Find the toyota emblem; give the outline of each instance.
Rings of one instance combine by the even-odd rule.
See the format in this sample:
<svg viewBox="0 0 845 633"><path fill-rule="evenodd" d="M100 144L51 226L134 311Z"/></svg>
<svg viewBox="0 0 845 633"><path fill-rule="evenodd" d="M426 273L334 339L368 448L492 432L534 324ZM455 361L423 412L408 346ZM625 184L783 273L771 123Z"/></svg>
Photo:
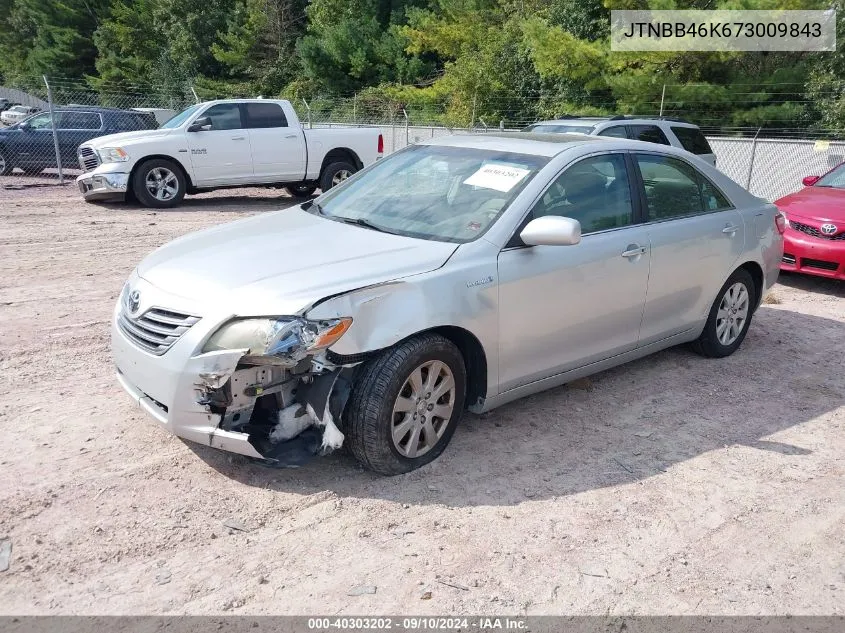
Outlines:
<svg viewBox="0 0 845 633"><path fill-rule="evenodd" d="M821 225L820 229L822 234L827 235L834 235L837 231L837 226L831 223L827 223Z"/></svg>
<svg viewBox="0 0 845 633"><path fill-rule="evenodd" d="M128 297L128 302L127 302L130 313L134 314L138 311L140 304L140 294L138 290L133 290Z"/></svg>

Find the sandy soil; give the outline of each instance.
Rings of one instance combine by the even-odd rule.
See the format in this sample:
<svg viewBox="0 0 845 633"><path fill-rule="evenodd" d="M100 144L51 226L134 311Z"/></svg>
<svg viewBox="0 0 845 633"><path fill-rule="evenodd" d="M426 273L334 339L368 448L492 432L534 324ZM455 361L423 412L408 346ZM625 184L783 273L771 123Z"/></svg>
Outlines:
<svg viewBox="0 0 845 633"><path fill-rule="evenodd" d="M298 470L273 470L169 436L132 405L117 385L109 359L108 320L115 297L132 267L151 249L188 231L281 207L290 201L277 192L244 190L190 198L180 210L159 213L120 204L107 208L83 204L72 186L4 190L0 182L0 424L6 449L0 457L0 538L12 541L9 570L0 572L0 614L282 613L763 614L845 614L845 329L845 285L790 276L773 291L774 302L760 308L742 349L730 359L707 361L679 348L465 420L445 454L433 464L406 476L386 479L361 470L348 454L336 454Z"/></svg>

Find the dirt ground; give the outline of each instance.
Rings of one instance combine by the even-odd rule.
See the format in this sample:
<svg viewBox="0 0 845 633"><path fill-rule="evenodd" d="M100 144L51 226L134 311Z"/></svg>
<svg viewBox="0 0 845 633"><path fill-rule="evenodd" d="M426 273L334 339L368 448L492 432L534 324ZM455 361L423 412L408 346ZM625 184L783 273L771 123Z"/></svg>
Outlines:
<svg viewBox="0 0 845 633"><path fill-rule="evenodd" d="M144 415L117 386L109 356L108 322L114 300L130 270L148 251L185 232L286 206L290 200L274 191L240 190L189 198L178 211L157 212L121 204L107 208L84 204L73 187L4 189L0 182L0 426L6 449L0 457L0 537L13 545L8 570L0 572L1 614L294 614L844 614L845 601L845 285L789 276L760 310L739 353L725 360L706 360L679 348L465 420L442 458L407 476L384 478L361 470L348 454L335 454L297 470L274 470L169 436Z"/></svg>

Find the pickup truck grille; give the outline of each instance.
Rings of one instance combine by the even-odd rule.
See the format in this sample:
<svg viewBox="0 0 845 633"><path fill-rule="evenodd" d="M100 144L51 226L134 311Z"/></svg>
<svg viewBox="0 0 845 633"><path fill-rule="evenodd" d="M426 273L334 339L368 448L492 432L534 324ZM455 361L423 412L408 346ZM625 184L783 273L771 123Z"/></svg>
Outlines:
<svg viewBox="0 0 845 633"><path fill-rule="evenodd" d="M91 171L99 166L99 158L94 150L88 147L80 147L78 151L78 156L80 167L86 172Z"/></svg>
<svg viewBox="0 0 845 633"><path fill-rule="evenodd" d="M138 317L132 318L127 313L125 307L122 307L118 319L118 326L127 337L140 348L156 355L162 355L193 325L201 319L197 317L159 308L150 308Z"/></svg>

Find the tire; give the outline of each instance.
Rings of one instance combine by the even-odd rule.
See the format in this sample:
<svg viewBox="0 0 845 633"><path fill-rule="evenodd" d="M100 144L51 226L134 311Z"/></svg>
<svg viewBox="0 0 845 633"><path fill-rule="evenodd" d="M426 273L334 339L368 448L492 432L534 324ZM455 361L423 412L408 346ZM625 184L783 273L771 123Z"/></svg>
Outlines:
<svg viewBox="0 0 845 633"><path fill-rule="evenodd" d="M345 161L339 161L328 164L320 176L320 188L324 193L347 178L358 171L356 167Z"/></svg>
<svg viewBox="0 0 845 633"><path fill-rule="evenodd" d="M718 358L729 356L738 349L746 335L752 319L758 291L750 274L743 269L738 269L729 278L721 288L712 306L702 334L692 345L693 350L705 357Z"/></svg>
<svg viewBox="0 0 845 633"><path fill-rule="evenodd" d="M351 452L364 467L384 475L396 475L414 470L432 461L440 455L448 444L462 415L466 391L466 372L463 357L455 345L443 337L435 334L424 334L407 340L383 352L363 365L355 378L345 416L345 427ZM418 372L419 377L421 404L417 404L411 375ZM431 401L439 387L448 388L450 375L453 386L435 401ZM439 410L446 414L450 403L451 409L448 419L432 412ZM433 390L428 382L429 378L437 371ZM426 403L426 394L432 394Z"/></svg>
<svg viewBox="0 0 845 633"><path fill-rule="evenodd" d="M4 150L0 150L0 176L8 175L13 171L13 167L6 156Z"/></svg>
<svg viewBox="0 0 845 633"><path fill-rule="evenodd" d="M187 188L187 178L180 166L173 161L165 159L149 159L137 167L132 178L132 190L139 203L146 207L153 208L171 208L179 205L183 199Z"/></svg>
<svg viewBox="0 0 845 633"><path fill-rule="evenodd" d="M317 188L317 184L301 184L297 185L290 185L285 187L286 190L291 197L296 198L307 198L313 195Z"/></svg>

